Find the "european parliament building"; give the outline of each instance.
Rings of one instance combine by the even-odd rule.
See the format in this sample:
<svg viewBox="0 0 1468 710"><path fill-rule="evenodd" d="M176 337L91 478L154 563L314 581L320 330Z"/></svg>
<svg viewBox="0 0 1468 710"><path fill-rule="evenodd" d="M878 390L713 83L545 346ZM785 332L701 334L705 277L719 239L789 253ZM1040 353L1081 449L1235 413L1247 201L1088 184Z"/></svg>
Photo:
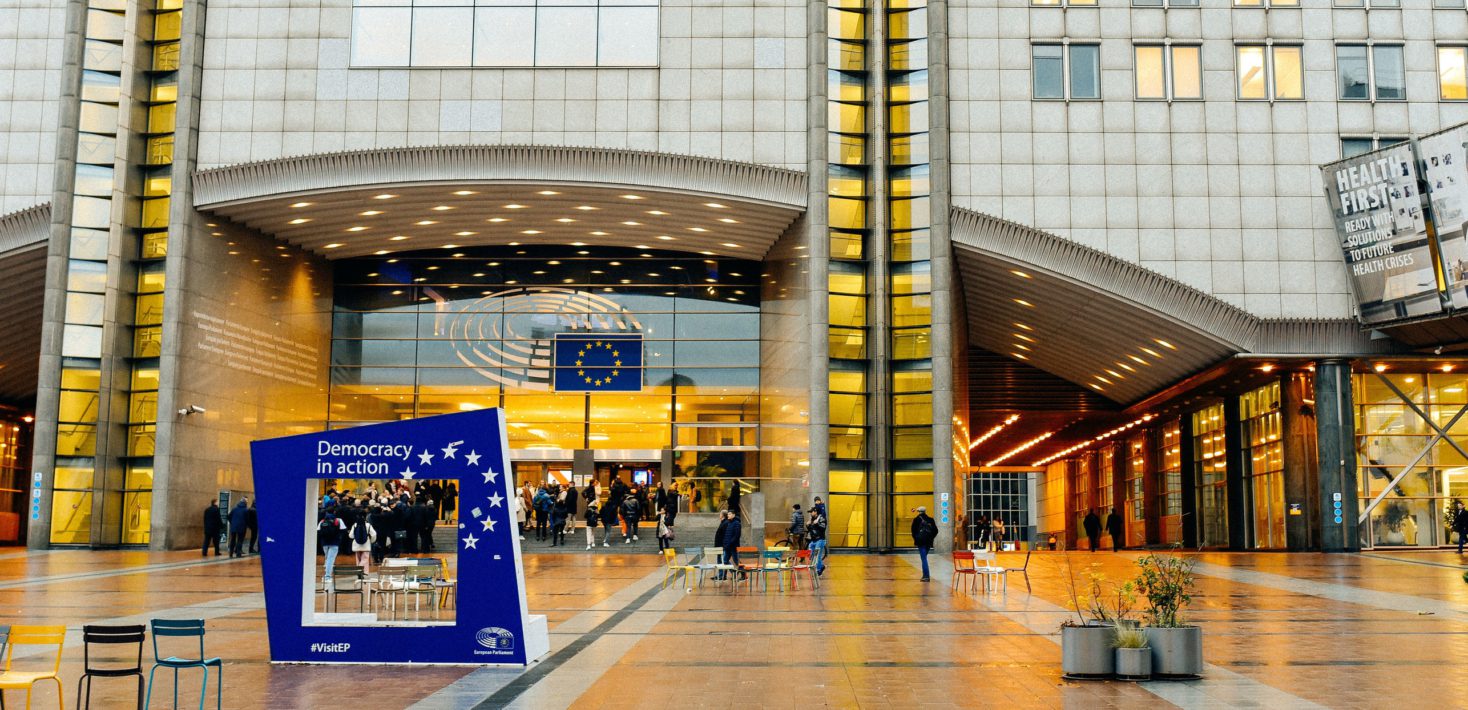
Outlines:
<svg viewBox="0 0 1468 710"><path fill-rule="evenodd" d="M940 547L978 539L980 521L1005 520L1007 542L1086 548L1085 517L1121 515L1123 544L1229 549L1332 550L1453 544L1443 511L1468 491L1468 269L1463 124L1468 118L1468 8L1448 0L430 0L0 0L0 488L0 542L50 546L196 546L207 501L254 495L248 443L259 438L493 407L507 412L516 482L659 482L686 492L694 514L713 514L738 487L744 516L770 540L782 536L792 504L826 500L832 546L877 551L910 546L913 511L923 505L941 524Z"/></svg>

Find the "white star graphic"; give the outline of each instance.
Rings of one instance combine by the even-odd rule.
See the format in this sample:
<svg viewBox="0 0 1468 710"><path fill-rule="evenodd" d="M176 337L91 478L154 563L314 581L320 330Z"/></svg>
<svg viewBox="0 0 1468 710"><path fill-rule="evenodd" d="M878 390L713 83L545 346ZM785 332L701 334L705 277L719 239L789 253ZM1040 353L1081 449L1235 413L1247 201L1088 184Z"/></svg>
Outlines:
<svg viewBox="0 0 1468 710"><path fill-rule="evenodd" d="M419 454L420 461L422 465L431 465L432 463L433 455L427 451L424 451Z"/></svg>
<svg viewBox="0 0 1468 710"><path fill-rule="evenodd" d="M491 469L484 472L483 474L485 483L492 483L496 481L498 473Z"/></svg>
<svg viewBox="0 0 1468 710"><path fill-rule="evenodd" d="M496 493L488 498L489 501L492 507L501 507L502 502L504 499L504 497L500 495L496 492Z"/></svg>
<svg viewBox="0 0 1468 710"><path fill-rule="evenodd" d="M458 446L465 442L461 441L456 441L441 449L443 453L443 458L447 459L456 458L455 454Z"/></svg>
<svg viewBox="0 0 1468 710"><path fill-rule="evenodd" d="M482 524L482 531L493 531L493 527L495 522L492 518L487 516L484 520L480 521Z"/></svg>
<svg viewBox="0 0 1468 710"><path fill-rule="evenodd" d="M462 539L465 549L477 549L476 546L478 539L474 537L471 532L467 537Z"/></svg>
<svg viewBox="0 0 1468 710"><path fill-rule="evenodd" d="M478 460L482 457L475 451L471 450L471 452L466 455L466 461L468 465L472 467L477 466Z"/></svg>
<svg viewBox="0 0 1468 710"><path fill-rule="evenodd" d="M410 480L417 474L410 468L405 468L405 470L401 472L401 477L404 479Z"/></svg>

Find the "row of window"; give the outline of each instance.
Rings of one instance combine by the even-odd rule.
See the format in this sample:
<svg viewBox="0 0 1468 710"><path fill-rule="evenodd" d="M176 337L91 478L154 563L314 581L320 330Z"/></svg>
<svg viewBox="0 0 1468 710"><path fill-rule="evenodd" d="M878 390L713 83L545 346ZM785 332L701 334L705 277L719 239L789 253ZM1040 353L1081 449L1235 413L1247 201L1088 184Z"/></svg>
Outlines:
<svg viewBox="0 0 1468 710"><path fill-rule="evenodd" d="M656 66L658 54L658 8L635 0L597 6L535 6L534 0L527 0L518 6L470 7L354 7L351 64L356 67L540 66L545 67Z"/></svg>
<svg viewBox="0 0 1468 710"><path fill-rule="evenodd" d="M1233 7L1260 8L1300 8L1300 0L1232 0ZM1136 7L1185 8L1196 8L1200 6L1200 0L1131 0L1130 5ZM1368 6L1374 8L1400 8L1400 0L1334 0L1333 6L1343 8L1360 8ZM1030 5L1038 7L1098 7L1098 0L1031 0ZM1435 0L1434 7L1446 9L1465 8L1464 0Z"/></svg>
<svg viewBox="0 0 1468 710"><path fill-rule="evenodd" d="M1337 44L1336 55L1338 99L1345 101L1402 101L1407 98L1403 46L1395 44ZM1034 99L1096 100L1100 98L1099 44L1079 44L1037 43L1032 46L1032 86ZM1273 44L1269 45L1236 45L1236 97L1240 100L1303 100L1303 46ZM1198 44L1135 45L1135 97L1142 100L1198 100L1202 98L1201 48ZM1439 99L1448 101L1468 99L1468 46L1438 46Z"/></svg>

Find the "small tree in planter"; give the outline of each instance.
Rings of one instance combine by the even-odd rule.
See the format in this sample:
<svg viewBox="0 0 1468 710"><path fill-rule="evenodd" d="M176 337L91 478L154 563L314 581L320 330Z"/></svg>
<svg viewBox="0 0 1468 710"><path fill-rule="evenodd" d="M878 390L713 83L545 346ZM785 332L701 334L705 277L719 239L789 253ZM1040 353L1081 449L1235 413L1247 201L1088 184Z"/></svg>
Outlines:
<svg viewBox="0 0 1468 710"><path fill-rule="evenodd" d="M1144 612L1146 637L1152 650L1152 671L1155 676L1169 678L1196 678L1201 676L1203 668L1201 627L1184 624L1180 614L1191 602L1195 584L1193 560L1174 554L1163 555L1152 553L1137 561L1141 570L1135 582L1137 589L1149 605Z"/></svg>
<svg viewBox="0 0 1468 710"><path fill-rule="evenodd" d="M1075 679L1102 679L1111 677L1115 670L1115 656L1113 649L1115 629L1114 618L1108 613L1104 596L1101 592L1104 576L1094 571L1087 571L1087 588L1082 588L1070 555L1065 555L1070 609L1076 613L1076 618L1067 620L1061 625L1062 648L1062 669L1065 677Z"/></svg>

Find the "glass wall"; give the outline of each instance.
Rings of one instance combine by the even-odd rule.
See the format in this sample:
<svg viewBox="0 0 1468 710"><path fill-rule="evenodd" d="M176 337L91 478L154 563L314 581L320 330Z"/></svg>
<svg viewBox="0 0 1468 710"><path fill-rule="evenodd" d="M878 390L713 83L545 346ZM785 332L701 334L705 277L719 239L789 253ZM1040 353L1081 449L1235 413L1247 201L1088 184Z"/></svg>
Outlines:
<svg viewBox="0 0 1468 710"><path fill-rule="evenodd" d="M756 456L708 454L758 450L759 335L758 262L638 249L539 246L533 250L505 247L443 249L337 262L329 418L335 426L382 421L499 406L506 410L511 449L545 452L550 461L573 449L678 449L682 476L731 479L758 477Z"/></svg>
<svg viewBox="0 0 1468 710"><path fill-rule="evenodd" d="M1282 423L1280 404L1280 385L1277 381L1240 396L1241 432L1244 446L1243 467L1246 513L1247 547L1270 549L1285 548L1284 455L1281 437Z"/></svg>
<svg viewBox="0 0 1468 710"><path fill-rule="evenodd" d="M980 516L987 516L990 521L1002 521L1004 528L1003 542L1030 542L1030 527L1033 523L1030 516L1031 484L1036 474L1027 472L983 472L969 475L966 479L967 483L966 519L968 528L966 532L968 541L980 540L980 533L977 526Z"/></svg>
<svg viewBox="0 0 1468 710"><path fill-rule="evenodd" d="M1443 428L1468 404L1468 375L1451 372L1366 373L1354 377L1358 486L1362 511L1380 494L1387 493L1359 529L1363 547L1406 546L1427 547L1457 543L1444 521L1455 500L1468 503L1468 460L1446 440L1431 445L1434 429L1408 405L1409 401ZM1461 446L1468 448L1468 414L1448 428L1448 434ZM1405 470L1405 475L1393 486L1390 482Z"/></svg>
<svg viewBox="0 0 1468 710"><path fill-rule="evenodd" d="M1130 546L1140 546L1146 543L1146 522L1145 486L1146 464L1146 436L1145 432L1133 437L1126 444L1126 454L1125 487L1126 497L1125 522L1126 534L1125 545Z"/></svg>
<svg viewBox="0 0 1468 710"><path fill-rule="evenodd" d="M1224 406L1219 403L1192 414L1193 451L1192 472L1195 478L1198 501L1198 543L1200 547L1228 547L1225 430Z"/></svg>
<svg viewBox="0 0 1468 710"><path fill-rule="evenodd" d="M1181 419L1175 419L1162 424L1158 430L1157 447L1155 454L1159 512L1161 516L1160 533L1162 544L1182 543L1181 513L1182 509L1181 433Z"/></svg>

